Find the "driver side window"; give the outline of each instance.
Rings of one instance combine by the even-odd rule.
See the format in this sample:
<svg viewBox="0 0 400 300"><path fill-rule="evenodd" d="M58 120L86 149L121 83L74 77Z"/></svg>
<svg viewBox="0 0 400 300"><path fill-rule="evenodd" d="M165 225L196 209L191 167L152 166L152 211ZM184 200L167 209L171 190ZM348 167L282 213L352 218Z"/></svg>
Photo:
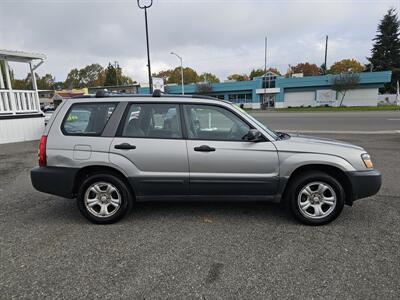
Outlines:
<svg viewBox="0 0 400 300"><path fill-rule="evenodd" d="M250 128L246 123L233 113L226 109L221 107L208 105L185 105L185 110L184 108L186 127L188 132L188 139L211 140L238 141L244 141Z"/></svg>

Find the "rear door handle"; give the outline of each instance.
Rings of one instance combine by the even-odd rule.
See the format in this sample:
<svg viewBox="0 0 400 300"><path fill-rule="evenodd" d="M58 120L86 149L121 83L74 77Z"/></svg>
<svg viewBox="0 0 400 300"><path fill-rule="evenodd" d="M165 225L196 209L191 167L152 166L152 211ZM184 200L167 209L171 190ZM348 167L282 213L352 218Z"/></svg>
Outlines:
<svg viewBox="0 0 400 300"><path fill-rule="evenodd" d="M116 145L113 147L116 149L129 150L136 149L136 146L134 145L132 145L128 143L124 143Z"/></svg>
<svg viewBox="0 0 400 300"><path fill-rule="evenodd" d="M194 151L203 152L214 152L216 149L207 145L204 145L200 146L196 147L195 146Z"/></svg>

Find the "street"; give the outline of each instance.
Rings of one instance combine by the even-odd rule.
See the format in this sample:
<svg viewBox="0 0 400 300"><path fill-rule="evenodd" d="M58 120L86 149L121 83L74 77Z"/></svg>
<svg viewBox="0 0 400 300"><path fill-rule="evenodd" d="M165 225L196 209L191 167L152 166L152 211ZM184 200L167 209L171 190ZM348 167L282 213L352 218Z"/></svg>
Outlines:
<svg viewBox="0 0 400 300"><path fill-rule="evenodd" d="M107 299L124 298L219 299L236 298L259 299L297 298L338 299L398 299L400 294L400 184L400 134L372 134L377 131L400 131L400 112L379 112L347 113L255 113L256 117L275 129L303 132L340 130L346 133L336 134L320 133L315 135L348 141L362 146L371 154L376 167L383 173L383 185L378 195L355 202L353 207L345 207L341 216L331 224L320 227L305 226L298 223L277 204L265 203L150 203L136 204L133 212L117 224L105 226L93 225L81 216L75 202L35 191L30 184L29 170L37 164L37 141L0 145L0 225L1 239L0 298L39 298L60 299L101 297ZM362 131L369 134L351 134L350 131Z"/></svg>
<svg viewBox="0 0 400 300"><path fill-rule="evenodd" d="M307 113L303 112L258 112L252 113L252 115L275 130L279 130L295 132L299 131L304 132L308 131L326 133L352 133L352 132L364 134L377 133L393 133L400 130L400 111L347 111L345 112L322 112L318 113L312 112Z"/></svg>

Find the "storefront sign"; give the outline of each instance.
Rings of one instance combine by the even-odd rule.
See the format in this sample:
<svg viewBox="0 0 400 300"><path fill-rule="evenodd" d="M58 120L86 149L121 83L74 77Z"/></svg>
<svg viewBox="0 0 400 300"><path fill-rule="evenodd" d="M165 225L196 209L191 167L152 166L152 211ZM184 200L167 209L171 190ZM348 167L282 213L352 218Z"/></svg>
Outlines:
<svg viewBox="0 0 400 300"><path fill-rule="evenodd" d="M157 89L163 92L164 92L164 79L162 78L152 77L153 86L153 90L156 90Z"/></svg>
<svg viewBox="0 0 400 300"><path fill-rule="evenodd" d="M322 106L327 105L332 106L336 106L337 103L336 98L336 92L333 90L317 90L316 93L316 106Z"/></svg>

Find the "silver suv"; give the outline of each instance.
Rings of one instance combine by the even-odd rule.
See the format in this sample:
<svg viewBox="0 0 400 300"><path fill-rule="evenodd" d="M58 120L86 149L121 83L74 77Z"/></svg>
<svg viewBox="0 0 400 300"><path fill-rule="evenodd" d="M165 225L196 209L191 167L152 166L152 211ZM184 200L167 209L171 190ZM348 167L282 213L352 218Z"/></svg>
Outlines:
<svg viewBox="0 0 400 300"><path fill-rule="evenodd" d="M122 218L132 207L135 201L220 200L270 201L282 202L299 221L313 225L325 224L335 219L342 211L344 204L352 205L353 201L376 194L381 187L381 174L373 168L370 157L363 148L338 141L301 136L293 136L273 131L236 106L228 102L205 97L189 97L165 96L156 93L152 96L120 96L103 94L96 97L67 100L60 105L49 122L41 139L39 149L39 166L31 170L32 185L40 191L68 198L77 198L79 209L86 218L95 223L112 223Z"/></svg>

